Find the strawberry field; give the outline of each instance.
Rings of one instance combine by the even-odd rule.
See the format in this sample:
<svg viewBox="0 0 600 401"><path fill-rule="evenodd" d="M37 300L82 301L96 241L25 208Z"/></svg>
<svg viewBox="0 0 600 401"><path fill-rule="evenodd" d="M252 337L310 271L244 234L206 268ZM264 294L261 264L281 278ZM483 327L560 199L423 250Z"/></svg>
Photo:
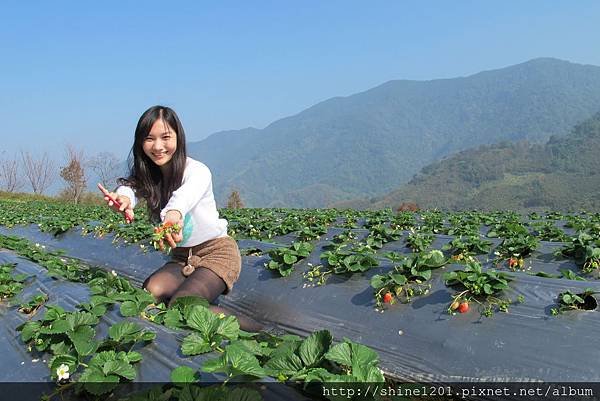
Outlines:
<svg viewBox="0 0 600 401"><path fill-rule="evenodd" d="M600 267L600 214L548 212L523 216L512 212L411 212L335 210L245 209L219 211L229 222L229 234L237 240L243 256L242 274L233 291L219 300L222 306L283 329L288 334L248 333L240 330L236 318L215 315L208 311L204 299L188 298L169 309L139 288L146 277L169 258L152 247L153 227L139 211L133 224L124 224L123 218L105 207L0 200L0 317L3 321L3 381L56 381L48 393L56 395L73 390L100 396L119 389L118 383L163 382L173 398L185 399L190 391L207 391L211 400L229 396L234 391L261 399L260 387L229 388L217 385L189 390L185 382L290 382L290 398L311 395L302 383L329 382L370 383L388 381L444 382L461 381L599 381L597 292Z"/></svg>

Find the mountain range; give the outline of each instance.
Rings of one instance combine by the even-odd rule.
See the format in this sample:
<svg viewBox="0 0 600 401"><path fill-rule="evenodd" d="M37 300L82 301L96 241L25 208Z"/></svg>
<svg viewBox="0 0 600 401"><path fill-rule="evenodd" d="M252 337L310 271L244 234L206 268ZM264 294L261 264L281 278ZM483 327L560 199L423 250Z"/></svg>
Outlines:
<svg viewBox="0 0 600 401"><path fill-rule="evenodd" d="M250 128L216 133L201 141L188 143L188 153L208 165L212 169L214 190L219 205L224 205L231 190L238 190L247 207L326 207L359 198L382 202L384 196L410 181L423 167L464 150L504 142L505 149L538 149L550 138L564 136L576 124L588 118L600 109L600 67L547 58L540 58L516 65L463 77L425 81L394 80L354 95L329 99L292 116L278 120L263 129Z"/></svg>

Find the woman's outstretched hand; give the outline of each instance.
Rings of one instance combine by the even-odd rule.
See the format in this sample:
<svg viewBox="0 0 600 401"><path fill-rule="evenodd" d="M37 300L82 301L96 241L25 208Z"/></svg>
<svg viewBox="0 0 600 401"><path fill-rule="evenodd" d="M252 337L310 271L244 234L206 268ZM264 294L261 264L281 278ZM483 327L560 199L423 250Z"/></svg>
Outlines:
<svg viewBox="0 0 600 401"><path fill-rule="evenodd" d="M171 226L177 224L181 229L177 232L172 233L168 232L165 234L164 238L172 249L177 247L177 243L183 240L182 230L183 226L183 220L182 216L180 212L176 210L169 210L166 214L163 222L163 226ZM160 249L163 249L164 245L162 239L159 243Z"/></svg>
<svg viewBox="0 0 600 401"><path fill-rule="evenodd" d="M134 218L134 214L129 197L112 192L107 191L101 184L98 184L98 188L103 192L104 196L104 200L107 201L108 206L112 208L116 211L124 214L127 223L131 223Z"/></svg>

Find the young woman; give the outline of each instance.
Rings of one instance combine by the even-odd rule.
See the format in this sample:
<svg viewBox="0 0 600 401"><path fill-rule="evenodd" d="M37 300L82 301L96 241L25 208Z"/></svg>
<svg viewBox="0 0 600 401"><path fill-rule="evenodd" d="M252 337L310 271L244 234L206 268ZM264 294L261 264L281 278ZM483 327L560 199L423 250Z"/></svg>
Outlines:
<svg viewBox="0 0 600 401"><path fill-rule="evenodd" d="M177 115L172 109L162 106L153 106L142 114L136 127L134 142L129 159L130 169L129 177L119 179L120 186L110 195L120 203L120 209L106 196L107 204L133 218L133 209L141 198L145 199L152 220L157 223L178 224L182 229L178 233L168 234L164 238L171 247L173 259L149 276L143 285L157 299L171 304L179 297L194 295L203 297L211 303L222 293L229 293L238 278L241 270L241 257L236 241L227 235L227 221L219 217L213 194L211 174L208 168L200 162L186 156L186 143L183 127ZM243 330L258 331L262 326L250 320L238 318ZM228 313L220 307L212 305L210 309L217 313Z"/></svg>

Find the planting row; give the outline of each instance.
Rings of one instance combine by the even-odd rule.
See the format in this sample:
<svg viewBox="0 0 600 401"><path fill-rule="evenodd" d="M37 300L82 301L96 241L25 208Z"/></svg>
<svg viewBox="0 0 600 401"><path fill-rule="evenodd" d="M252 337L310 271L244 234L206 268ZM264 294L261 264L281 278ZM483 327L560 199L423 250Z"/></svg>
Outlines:
<svg viewBox="0 0 600 401"><path fill-rule="evenodd" d="M56 251L48 251L41 246L18 237L0 235L0 247L9 249L45 268L49 276L88 285L92 295L87 302L79 304L74 311L67 311L59 305L46 305L47 297L40 293L20 305L18 310L32 317L18 328L24 346L33 351L46 353L51 377L57 381L57 389L51 396L73 389L98 395L110 392L122 381L136 380L136 365L143 359L139 349L154 340L156 334L134 322L131 318L141 318L153 324L160 324L185 334L180 349L183 355L216 355L207 359L196 369L182 366L172 372L172 381L179 383L196 382L203 373L220 374L225 383L235 378L257 379L272 378L279 381L322 382L382 382L384 378L378 366L378 355L368 347L346 340L336 344L327 329L315 332L304 339L291 335L278 336L267 333L250 333L240 330L238 322L233 316L217 315L210 311L205 300L193 297L181 298L171 309L162 304L156 304L152 296L115 273L89 267ZM15 263L0 266L0 295L9 300L17 294L27 282L25 275L12 276ZM107 311L117 307L123 320L112 325L105 338L98 338L96 327ZM45 309L44 316L37 315L41 307ZM176 386L175 393L183 390Z"/></svg>

